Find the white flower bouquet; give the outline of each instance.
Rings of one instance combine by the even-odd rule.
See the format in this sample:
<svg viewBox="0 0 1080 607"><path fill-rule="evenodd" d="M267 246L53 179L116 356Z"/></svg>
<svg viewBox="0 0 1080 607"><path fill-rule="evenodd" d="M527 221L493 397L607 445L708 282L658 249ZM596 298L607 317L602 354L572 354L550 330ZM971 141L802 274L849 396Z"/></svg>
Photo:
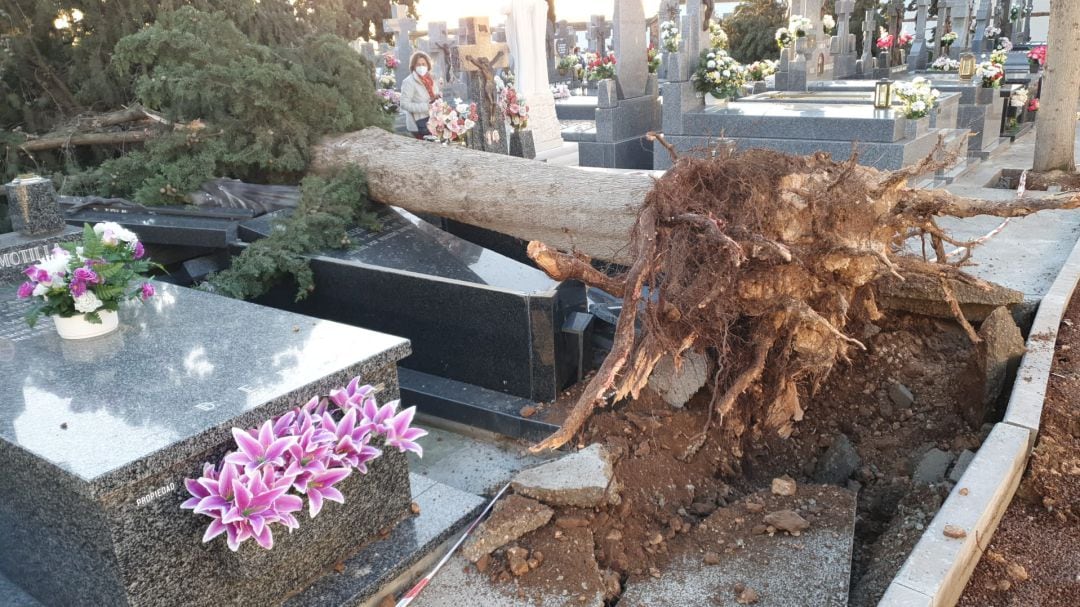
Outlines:
<svg viewBox="0 0 1080 607"><path fill-rule="evenodd" d="M936 106L941 93L932 87L930 81L922 77L917 77L909 82L901 82L896 85L895 94L901 102L901 111L905 118L914 119L925 117Z"/></svg>
<svg viewBox="0 0 1080 607"><path fill-rule="evenodd" d="M660 33L661 45L664 50L668 52L678 52L681 39L680 31L673 21L664 21L660 26Z"/></svg>

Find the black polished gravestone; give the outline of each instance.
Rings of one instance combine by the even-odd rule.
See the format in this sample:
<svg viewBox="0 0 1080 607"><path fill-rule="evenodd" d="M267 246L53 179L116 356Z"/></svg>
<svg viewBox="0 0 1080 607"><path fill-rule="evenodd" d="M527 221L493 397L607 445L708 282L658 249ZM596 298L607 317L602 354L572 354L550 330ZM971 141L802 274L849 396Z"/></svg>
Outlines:
<svg viewBox="0 0 1080 607"><path fill-rule="evenodd" d="M79 341L60 340L48 318L29 331L21 318L27 303L0 298L0 302L0 418L0 574L46 605L206 605L277 604L409 514L410 491L407 459L393 448L371 464L369 475L354 474L340 483L346 504L328 503L316 519L301 515L301 527L291 534L275 526L275 547L268 552L249 541L230 553L222 536L204 545L201 539L210 519L179 508L187 496L183 479L200 475L204 461L217 461L232 445L231 427L251 428L359 375L378 388L380 401L398 397L396 362L410 352L405 339L163 284L153 301L121 307L121 330L102 337Z"/></svg>
<svg viewBox="0 0 1080 607"><path fill-rule="evenodd" d="M353 247L313 255L311 266L315 276L315 291L303 301L294 301L294 288L281 287L261 301L269 305L406 337L413 343L413 354L402 362L402 389L408 401L413 386L449 386L458 382L473 386L446 387L447 391L467 391L477 387L516 398L502 398L505 410L515 412L530 401L551 401L560 390L581 378L581 348L576 329L563 331L568 318L587 309L585 288L577 282L556 283L540 271L452 235L403 210L384 206L380 212L382 229L376 232L357 227L349 232ZM272 216L241 224L240 237L250 241L270 232ZM483 421L443 410L431 410L438 395L415 401L423 410L464 422L484 425ZM503 428L484 426L498 432L517 433Z"/></svg>

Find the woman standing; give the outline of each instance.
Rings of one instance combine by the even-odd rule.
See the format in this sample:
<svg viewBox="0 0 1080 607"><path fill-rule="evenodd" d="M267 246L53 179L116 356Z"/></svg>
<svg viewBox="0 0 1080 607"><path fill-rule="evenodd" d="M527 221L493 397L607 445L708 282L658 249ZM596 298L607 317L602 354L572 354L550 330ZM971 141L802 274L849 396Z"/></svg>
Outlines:
<svg viewBox="0 0 1080 607"><path fill-rule="evenodd" d="M417 51L410 58L410 75L402 82L400 108L406 113L406 127L417 139L421 139L430 134L427 125L429 117L429 108L431 103L441 97L436 84L431 74L431 59L426 53Z"/></svg>

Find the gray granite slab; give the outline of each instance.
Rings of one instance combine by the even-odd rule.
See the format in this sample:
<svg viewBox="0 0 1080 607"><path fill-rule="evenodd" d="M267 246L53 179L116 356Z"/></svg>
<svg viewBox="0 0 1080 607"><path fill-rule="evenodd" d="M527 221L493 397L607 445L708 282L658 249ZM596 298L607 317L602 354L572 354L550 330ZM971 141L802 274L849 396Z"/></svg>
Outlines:
<svg viewBox="0 0 1080 607"><path fill-rule="evenodd" d="M48 605L212 605L247 600L277 600L303 584L312 572L291 565L301 561L317 569L350 555L365 541L406 515L409 496L406 457L393 449L371 464L369 475L352 475L338 486L347 497L344 505L330 504L319 518L306 520L294 534L277 531L274 551L264 551L249 543L233 554L220 539L204 545L200 540L209 519L178 509L186 495L182 479L198 475L204 461L215 461L232 446L231 427L252 427L360 375L380 390L380 401L398 397L396 362L410 351L406 340L168 285L159 285L159 296L147 304L121 308L121 329L107 336L78 342L60 341L47 318L31 333L24 334L17 303L0 309L0 372L9 378L0 389L0 457L10 463L0 476L0 571Z"/></svg>
<svg viewBox="0 0 1080 607"><path fill-rule="evenodd" d="M56 192L50 179L34 176L22 178L18 178L5 185L8 204L8 214L14 230L26 235L37 235L50 234L62 231L64 227L64 218L58 204Z"/></svg>
<svg viewBox="0 0 1080 607"><path fill-rule="evenodd" d="M65 227L65 229L50 235L26 236L16 232L11 232L0 234L0 288L5 285L19 282L24 280L23 270L31 264L40 260L51 253L52 248L62 242L69 242L81 238L82 230L74 227ZM14 293L13 289L8 294Z"/></svg>
<svg viewBox="0 0 1080 607"><path fill-rule="evenodd" d="M771 103L750 103L732 102L726 108L708 107L701 111L687 113L683 118L686 134L764 139L775 138L816 141L838 140L883 143L896 142L904 138L904 119L892 110L875 110L872 106L844 105L821 105L817 107L807 107L803 104Z"/></svg>
<svg viewBox="0 0 1080 607"><path fill-rule="evenodd" d="M376 598L385 585L448 539L470 522L484 506L485 500L478 496L458 490L420 474L410 474L413 501L419 506L419 514L402 521L389 535L366 546L353 557L345 561L341 572L330 571L307 588L284 603L284 607L341 607L360 604L365 600Z"/></svg>

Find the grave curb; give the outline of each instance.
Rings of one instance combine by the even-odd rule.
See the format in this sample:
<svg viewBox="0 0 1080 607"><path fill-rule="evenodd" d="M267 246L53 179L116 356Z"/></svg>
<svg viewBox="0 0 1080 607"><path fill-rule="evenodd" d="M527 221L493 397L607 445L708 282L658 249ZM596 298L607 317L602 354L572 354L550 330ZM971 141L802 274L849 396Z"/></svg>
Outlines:
<svg viewBox="0 0 1080 607"><path fill-rule="evenodd" d="M908 607L917 606L950 607L957 602L1017 488L1037 435L1060 323L1080 278L1080 241L1078 241L1040 304L1027 341L1027 349L1020 366L1004 419L997 423L889 586L878 607ZM968 535L959 539L949 539L942 534L946 524L961 526Z"/></svg>

